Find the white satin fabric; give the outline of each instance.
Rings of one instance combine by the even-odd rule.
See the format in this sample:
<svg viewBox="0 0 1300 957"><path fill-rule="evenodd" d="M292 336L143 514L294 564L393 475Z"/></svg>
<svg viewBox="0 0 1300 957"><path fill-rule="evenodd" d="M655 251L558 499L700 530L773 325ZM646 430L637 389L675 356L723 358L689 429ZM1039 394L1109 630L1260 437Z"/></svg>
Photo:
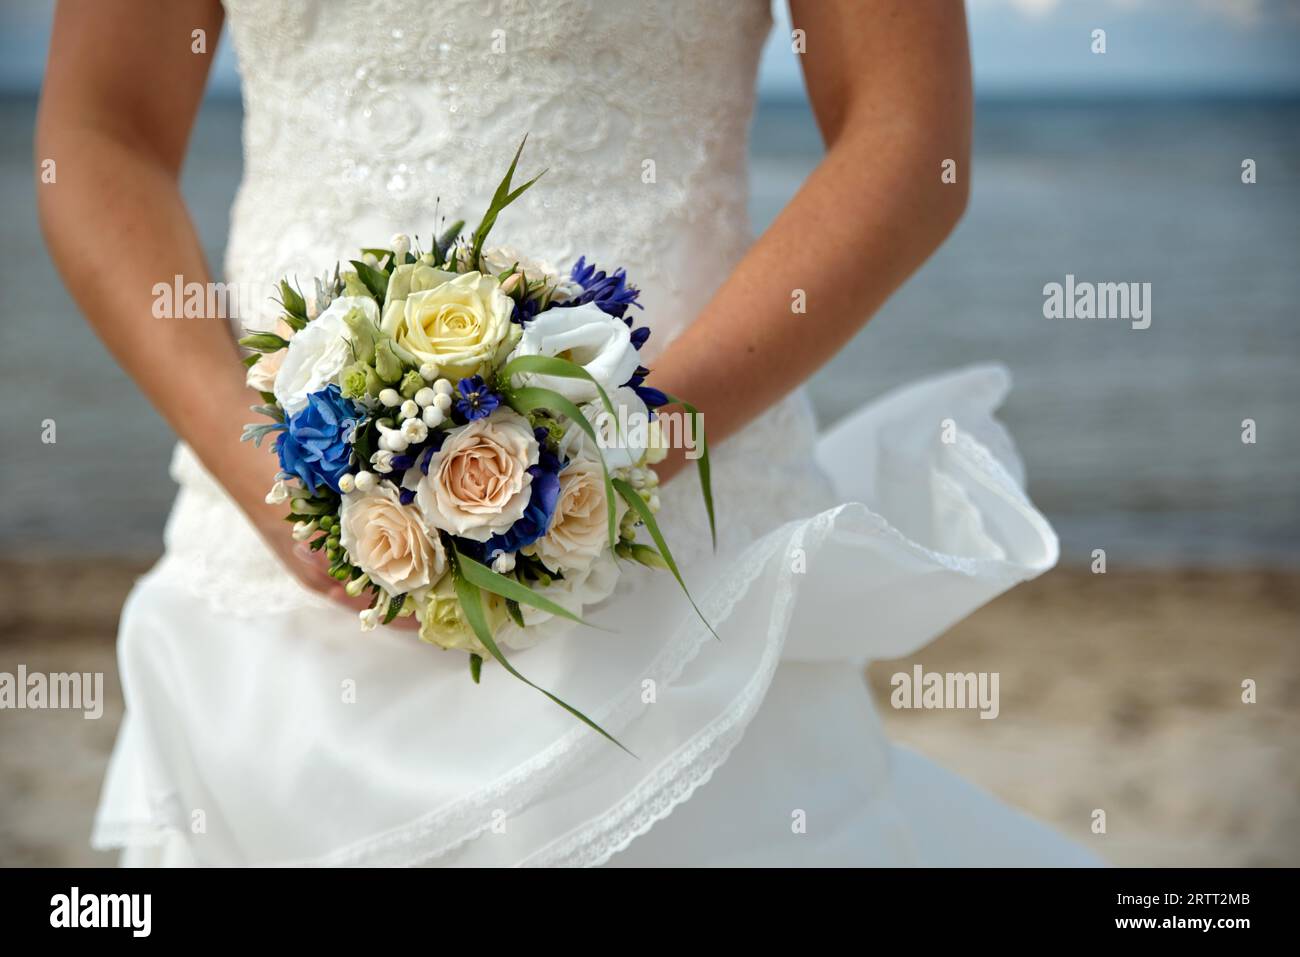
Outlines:
<svg viewBox="0 0 1300 957"><path fill-rule="evenodd" d="M907 655L1008 587L1052 567L1058 555L1054 532L1023 494L1019 462L994 413L1009 385L1002 369L985 365L925 381L870 404L819 440L806 396L797 392L715 450L713 472L720 536L713 554L694 476L684 475L662 491L664 529L717 640L701 625L669 575L626 565L614 596L586 617L606 631L575 628L511 658L520 671L591 715L637 755L629 756L490 663L474 686L462 653L439 651L398 630L360 634L355 616L303 591L273 558L217 484L183 445L171 473L182 487L167 527L165 556L132 591L121 620L118 655L127 708L92 837L133 864L504 865L685 864L1073 864L1090 860L1082 851L917 756L888 744L861 678L866 660ZM497 225L501 240L537 254L625 265L642 290L652 358L692 317L745 249L744 147L757 54L769 24L765 2L532 0L528 5L447 0L433 16L421 2L384 5L386 23L367 4L226 0L244 78L246 175L235 208L226 277L237 283L319 273L350 250L433 218L432 201L475 215L520 130L531 130L525 167L551 170ZM489 49L494 10L510 26L506 59ZM655 181L643 178L645 157L657 158Z"/></svg>

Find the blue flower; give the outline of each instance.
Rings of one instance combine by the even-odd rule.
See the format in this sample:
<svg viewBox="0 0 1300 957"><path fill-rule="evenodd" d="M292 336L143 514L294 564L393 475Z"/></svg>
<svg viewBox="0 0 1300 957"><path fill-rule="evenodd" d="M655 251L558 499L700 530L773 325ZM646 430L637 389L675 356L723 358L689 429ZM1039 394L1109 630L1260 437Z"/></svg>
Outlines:
<svg viewBox="0 0 1300 957"><path fill-rule="evenodd" d="M457 387L459 397L455 403L455 409L466 422L486 417L499 407L502 397L490 389L480 375L461 379Z"/></svg>
<svg viewBox="0 0 1300 957"><path fill-rule="evenodd" d="M540 310L540 301L536 299L526 298L521 300L515 300L512 312L511 321L522 326L534 319Z"/></svg>
<svg viewBox="0 0 1300 957"><path fill-rule="evenodd" d="M650 370L639 365L634 374L624 385L634 391L646 405L649 410L653 410L668 403L668 397L660 390L644 385L645 378L650 374Z"/></svg>
<svg viewBox="0 0 1300 957"><path fill-rule="evenodd" d="M283 471L300 479L303 485L314 495L321 484L337 492L339 479L349 468L352 450L350 442L364 413L342 396L338 385L330 385L326 389L310 394L307 399L308 404L288 419L286 430L279 436L276 448Z"/></svg>
<svg viewBox="0 0 1300 957"><path fill-rule="evenodd" d="M554 305L561 307L573 307L593 301L605 313L623 319L629 306L633 305L642 308L638 301L639 289L628 284L625 272L621 267L609 276L602 270L598 270L594 264L587 265L585 257L581 257L571 270L570 278L584 289L581 294Z"/></svg>
<svg viewBox="0 0 1300 957"><path fill-rule="evenodd" d="M543 429L535 429L535 435L539 444L539 463L529 468L529 473L532 477L530 501L523 514L506 532L491 536L484 545L485 558L489 561L501 552L514 553L544 536L553 517L559 496L560 484L558 476L563 466L558 457L549 451L544 443L548 433Z"/></svg>

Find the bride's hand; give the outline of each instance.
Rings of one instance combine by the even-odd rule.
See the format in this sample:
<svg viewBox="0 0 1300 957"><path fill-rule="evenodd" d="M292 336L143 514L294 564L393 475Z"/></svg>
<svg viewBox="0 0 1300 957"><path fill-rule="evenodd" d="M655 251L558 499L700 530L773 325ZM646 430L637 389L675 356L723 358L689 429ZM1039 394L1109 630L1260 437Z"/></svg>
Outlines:
<svg viewBox="0 0 1300 957"><path fill-rule="evenodd" d="M329 561L323 550L312 550L308 542L296 541L293 536L293 523L285 521L286 505L269 505L264 499L279 470L278 458L264 447L259 449L249 443L241 443L238 455L225 457L227 465L218 476L283 567L304 587L337 603L355 614L372 606L374 599L370 591L354 598L348 595L343 584L329 574ZM395 619L387 626L410 630L418 630L418 623L413 616Z"/></svg>

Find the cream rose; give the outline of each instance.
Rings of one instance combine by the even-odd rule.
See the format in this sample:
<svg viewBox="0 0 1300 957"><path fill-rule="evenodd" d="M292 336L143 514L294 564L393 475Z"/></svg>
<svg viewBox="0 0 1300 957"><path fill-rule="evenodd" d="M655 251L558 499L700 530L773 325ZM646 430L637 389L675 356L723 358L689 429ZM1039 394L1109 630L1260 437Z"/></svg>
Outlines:
<svg viewBox="0 0 1300 957"><path fill-rule="evenodd" d="M379 320L378 304L373 300L362 295L336 298L326 310L290 339L282 364L275 377L274 394L288 415L292 415L307 405L307 397L337 380L343 368L352 361L351 334L343 318L353 309L360 309L373 323Z"/></svg>
<svg viewBox="0 0 1300 957"><path fill-rule="evenodd" d="M539 460L538 444L528 421L508 408L499 408L490 415L451 432L440 450L430 457L428 472L415 481L416 503L430 525L481 543L506 530L521 517L530 500L532 475L527 470Z"/></svg>
<svg viewBox="0 0 1300 957"><path fill-rule="evenodd" d="M261 355L259 361L249 368L246 375L246 385L261 392L273 393L277 376L287 354L287 350ZM285 340L292 340L293 329L282 320L278 320L274 332Z"/></svg>
<svg viewBox="0 0 1300 957"><path fill-rule="evenodd" d="M607 393L627 383L639 365L639 353L632 343L630 328L621 320L605 313L592 302L573 307L553 308L541 313L528 323L510 358L526 355L554 356L567 359L584 368ZM558 392L578 404L598 399L596 387L587 380L528 374L519 379Z"/></svg>
<svg viewBox="0 0 1300 957"><path fill-rule="evenodd" d="M417 591L434 584L443 576L447 566L446 556L438 535L426 530L417 511L401 504L398 491L385 481L367 491L344 495L340 511L340 541L352 561L375 582L394 595Z"/></svg>
<svg viewBox="0 0 1300 957"><path fill-rule="evenodd" d="M510 322L514 303L501 289L496 279L476 272L456 274L417 264L409 264L398 268L390 278L381 329L401 346L414 355L419 363L433 363L442 377L457 379L485 372L500 352L511 347L515 326Z"/></svg>
<svg viewBox="0 0 1300 957"><path fill-rule="evenodd" d="M420 622L419 636L422 640L446 649L460 649L487 657L489 653L479 640L466 619L455 592L451 576L444 576L421 605L417 605L417 617ZM483 591L480 598L489 627L495 635L509 619L504 600L494 594Z"/></svg>
<svg viewBox="0 0 1300 957"><path fill-rule="evenodd" d="M581 458L571 461L559 474L560 490L548 533L523 551L538 556L547 567L563 571L584 570L608 547L608 521L602 468L598 462ZM616 513L616 523L621 516L620 508Z"/></svg>

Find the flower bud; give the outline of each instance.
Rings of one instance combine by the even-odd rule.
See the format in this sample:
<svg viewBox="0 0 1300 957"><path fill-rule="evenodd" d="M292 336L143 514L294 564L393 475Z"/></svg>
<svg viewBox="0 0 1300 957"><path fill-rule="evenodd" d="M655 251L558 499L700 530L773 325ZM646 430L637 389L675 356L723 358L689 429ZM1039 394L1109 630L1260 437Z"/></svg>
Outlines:
<svg viewBox="0 0 1300 957"><path fill-rule="evenodd" d="M435 396L434 405L437 408L446 413L450 410L452 403L451 395L444 393L440 393Z"/></svg>
<svg viewBox="0 0 1300 957"><path fill-rule="evenodd" d="M405 261L405 257L410 248L410 238L406 234L398 233L393 236L390 242L396 262L402 265Z"/></svg>
<svg viewBox="0 0 1300 957"><path fill-rule="evenodd" d="M383 388L383 384L373 367L363 362L356 362L344 370L341 377L341 392L344 397L355 400L360 400L380 393Z"/></svg>
<svg viewBox="0 0 1300 957"><path fill-rule="evenodd" d="M378 397L380 401L384 406L391 407L398 407L403 401L397 390L390 388L384 388L379 392Z"/></svg>
<svg viewBox="0 0 1300 957"><path fill-rule="evenodd" d="M367 492L373 489L377 482L376 476L372 473L363 469L357 473L354 479L356 491Z"/></svg>
<svg viewBox="0 0 1300 957"><path fill-rule="evenodd" d="M343 320L349 331L351 341L356 357L360 362L371 364L375 361L375 351L377 335L377 330L375 326L362 309L353 307L345 315Z"/></svg>
<svg viewBox="0 0 1300 957"><path fill-rule="evenodd" d="M433 389L426 387L420 389L414 394L413 398L417 405L423 408L433 405L437 394Z"/></svg>
<svg viewBox="0 0 1300 957"><path fill-rule="evenodd" d="M358 597L369 583L369 576L364 573L358 577L349 581L345 587L345 591L348 596L353 598Z"/></svg>
<svg viewBox="0 0 1300 957"><path fill-rule="evenodd" d="M434 392L438 394L449 395L453 392L453 386L449 379L442 378L438 378L433 383Z"/></svg>
<svg viewBox="0 0 1300 957"><path fill-rule="evenodd" d="M310 538L317 530L317 523L313 521L311 522L298 522L294 524L292 535L295 541L302 542Z"/></svg>
<svg viewBox="0 0 1300 957"><path fill-rule="evenodd" d="M345 473L338 478L338 485L340 492L346 494L352 492L355 487L355 477L349 473Z"/></svg>
<svg viewBox="0 0 1300 957"><path fill-rule="evenodd" d="M375 360L376 369L380 377L385 383L394 384L401 379L403 372L402 363L393 350L393 343L391 339L385 338L377 342Z"/></svg>
<svg viewBox="0 0 1300 957"><path fill-rule="evenodd" d="M445 420L445 413L440 409L435 406L431 405L423 409L422 420L430 429L439 427Z"/></svg>
<svg viewBox="0 0 1300 957"><path fill-rule="evenodd" d="M288 341L274 333L264 332L259 332L243 336L238 340L238 344L245 347L259 352L268 353L277 352L288 347Z"/></svg>
<svg viewBox="0 0 1300 957"><path fill-rule="evenodd" d="M418 392L425 387L425 380L421 377L419 373L413 370L407 370L402 377L398 388L401 395L407 399L413 399Z"/></svg>
<svg viewBox="0 0 1300 957"><path fill-rule="evenodd" d="M491 565L492 570L500 574L507 574L515 569L516 561L515 553L501 552L492 560Z"/></svg>
<svg viewBox="0 0 1300 957"><path fill-rule="evenodd" d="M420 407L413 399L408 399L402 403L400 410L400 414L402 418L407 420L415 418L420 415Z"/></svg>
<svg viewBox="0 0 1300 957"><path fill-rule="evenodd" d="M438 372L437 366L433 363L429 362L425 362L420 365L419 372L420 376L428 382L432 382L437 378Z"/></svg>

